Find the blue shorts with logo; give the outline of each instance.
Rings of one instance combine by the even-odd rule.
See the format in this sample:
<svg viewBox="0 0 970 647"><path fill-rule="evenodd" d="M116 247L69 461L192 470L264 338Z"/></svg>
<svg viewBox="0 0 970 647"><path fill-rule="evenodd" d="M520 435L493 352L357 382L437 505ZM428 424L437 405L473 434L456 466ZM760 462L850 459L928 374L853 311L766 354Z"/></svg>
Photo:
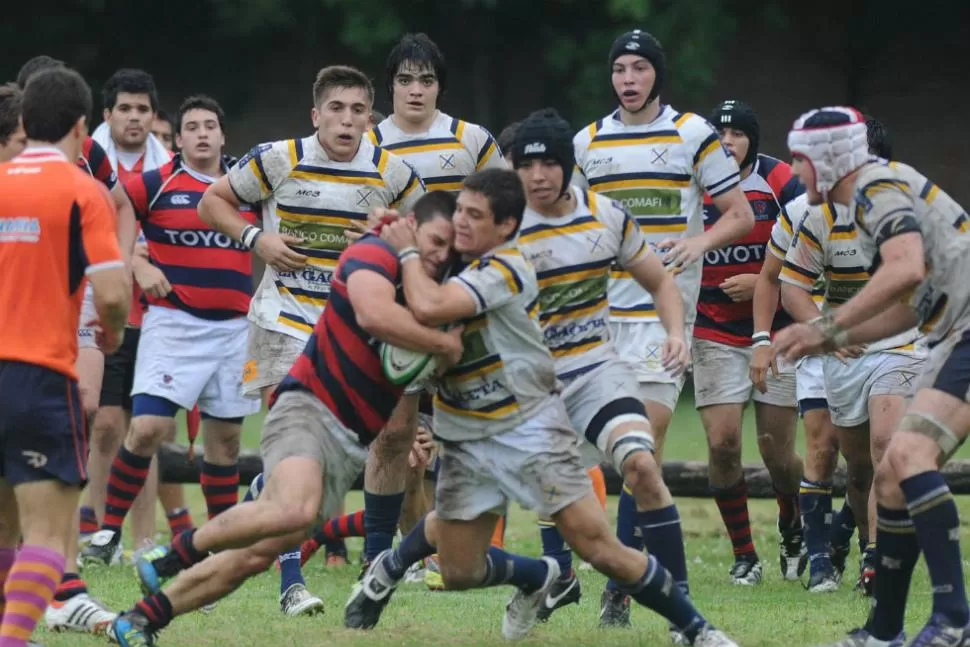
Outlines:
<svg viewBox="0 0 970 647"><path fill-rule="evenodd" d="M0 360L0 477L12 486L30 482L53 480L83 487L87 481L88 437L77 382L63 374L44 367L13 361Z"/></svg>

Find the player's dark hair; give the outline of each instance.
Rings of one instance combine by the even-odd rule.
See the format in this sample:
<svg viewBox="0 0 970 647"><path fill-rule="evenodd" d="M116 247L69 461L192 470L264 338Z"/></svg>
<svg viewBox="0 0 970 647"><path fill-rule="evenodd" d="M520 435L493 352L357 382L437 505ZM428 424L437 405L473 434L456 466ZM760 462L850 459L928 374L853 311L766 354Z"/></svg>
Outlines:
<svg viewBox="0 0 970 647"><path fill-rule="evenodd" d="M67 66L64 62L46 55L38 55L30 59L22 66L17 75L16 80L16 84L23 90L31 76L42 70L47 69Z"/></svg>
<svg viewBox="0 0 970 647"><path fill-rule="evenodd" d="M435 74L439 85L439 97L443 95L447 86L447 71L444 57L436 43L423 33L406 33L390 51L386 60L386 79L389 96L393 96L393 89L394 79L403 64L407 63L419 69L428 68Z"/></svg>
<svg viewBox="0 0 970 647"><path fill-rule="evenodd" d="M872 154L887 160L891 160L893 151L892 140L889 131L883 123L868 115L864 116L867 129L867 136L869 151Z"/></svg>
<svg viewBox="0 0 970 647"><path fill-rule="evenodd" d="M526 205L526 199L523 187L518 175L515 171L504 169L492 168L475 172L464 179L462 186L463 190L476 192L486 196L496 224L501 224L510 219L515 219L516 225L509 238L514 237L519 230Z"/></svg>
<svg viewBox="0 0 970 647"><path fill-rule="evenodd" d="M137 94L143 94L148 95L152 112L157 111L159 101L156 87L152 75L140 69L123 68L116 71L105 83L102 88L102 101L104 109L113 110L117 102L117 98L120 93Z"/></svg>
<svg viewBox="0 0 970 647"><path fill-rule="evenodd" d="M0 86L0 145L6 145L15 132L17 132L20 123L22 112L22 92L16 84L10 83Z"/></svg>
<svg viewBox="0 0 970 647"><path fill-rule="evenodd" d="M82 117L89 118L92 110L92 95L89 86L80 74L68 68L50 68L31 76L23 92L23 118L25 131L29 139L41 142L53 143L61 141Z"/></svg>
<svg viewBox="0 0 970 647"><path fill-rule="evenodd" d="M450 221L456 208L456 198L452 193L440 190L436 190L427 193L416 201L413 207L414 216L416 222L419 226L433 220L437 217L443 217Z"/></svg>
<svg viewBox="0 0 970 647"><path fill-rule="evenodd" d="M314 106L319 106L323 98L330 90L338 88L359 88L364 89L368 96L369 102L373 104L374 94L373 85L366 74L354 67L338 65L322 68L318 73L313 86L313 96Z"/></svg>
<svg viewBox="0 0 970 647"><path fill-rule="evenodd" d="M168 123L172 128L174 132L175 129L175 122L169 112L161 108L157 108L155 115L155 119L161 121Z"/></svg>
<svg viewBox="0 0 970 647"><path fill-rule="evenodd" d="M221 130L224 130L224 121L225 115L223 110L218 102L210 96L201 94L191 96L185 99L179 108L178 114L177 131L181 134L184 116L190 111L199 109L209 111L216 115Z"/></svg>
<svg viewBox="0 0 970 647"><path fill-rule="evenodd" d="M505 126L498 136L496 143L498 147L503 154L507 154L506 151L511 151L514 141L516 133L523 122L521 120L509 124Z"/></svg>

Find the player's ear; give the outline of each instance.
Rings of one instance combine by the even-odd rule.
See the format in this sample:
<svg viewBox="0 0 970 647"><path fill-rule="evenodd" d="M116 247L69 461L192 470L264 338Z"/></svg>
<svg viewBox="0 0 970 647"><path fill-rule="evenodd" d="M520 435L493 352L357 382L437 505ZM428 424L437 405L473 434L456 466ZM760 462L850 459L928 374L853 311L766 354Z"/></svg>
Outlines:
<svg viewBox="0 0 970 647"><path fill-rule="evenodd" d="M110 117L111 113L110 109L104 108L102 116L104 121L108 121Z"/></svg>
<svg viewBox="0 0 970 647"><path fill-rule="evenodd" d="M319 122L320 116L319 112L315 106L311 110L311 121L314 128L317 129L319 128Z"/></svg>
<svg viewBox="0 0 970 647"><path fill-rule="evenodd" d="M72 133L80 140L82 140L87 137L88 133L87 117L86 115L80 117L72 129Z"/></svg>
<svg viewBox="0 0 970 647"><path fill-rule="evenodd" d="M417 225L415 211L411 211L407 214L406 219L407 221L412 228L416 228Z"/></svg>
<svg viewBox="0 0 970 647"><path fill-rule="evenodd" d="M181 135L178 131L175 135L174 139L175 143L175 147L180 150L182 149L182 144ZM224 141L223 144L224 146Z"/></svg>

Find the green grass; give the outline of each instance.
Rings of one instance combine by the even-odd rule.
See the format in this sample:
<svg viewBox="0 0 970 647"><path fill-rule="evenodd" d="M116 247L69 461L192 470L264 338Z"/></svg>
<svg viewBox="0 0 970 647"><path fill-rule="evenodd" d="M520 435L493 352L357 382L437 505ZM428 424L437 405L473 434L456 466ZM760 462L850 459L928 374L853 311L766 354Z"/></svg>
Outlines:
<svg viewBox="0 0 970 647"><path fill-rule="evenodd" d="M501 643L501 620L510 590L506 588L460 593L431 593L419 584L402 584L376 630L365 634L342 629L342 609L358 570L356 566L326 569L321 559L314 559L305 571L309 588L325 600L326 614L313 618L284 618L278 610L279 582L275 569L251 580L209 614L193 613L176 620L159 638L162 646L375 645L481 645ZM692 594L700 611L744 646L807 646L836 640L849 629L863 624L869 601L851 590L854 580L844 582L839 592L811 596L800 584L782 581L777 564L777 540L774 525L777 508L773 501L750 502L755 542L766 565L766 580L755 589L731 586L727 573L732 562L731 548L712 500L680 499ZM598 629L598 600L606 579L593 571L580 571L584 593L581 604L558 611L548 625L538 626L524 645L669 645L664 621L644 608L633 607L634 630L605 633ZM671 426L665 455L671 460L706 460L706 444L697 414L688 398L684 398ZM93 593L113 608L127 608L140 597L131 568L114 568L84 572ZM505 546L521 554L538 555L541 551L534 515L513 507ZM915 573L906 624L908 635L913 635L928 617L931 599L928 579L922 563ZM49 647L84 645L96 639L81 636L38 632L38 638ZM759 461L750 412L746 419L744 457L745 463ZM186 487L194 519L204 519L204 504L198 487ZM246 424L244 445L255 448L260 430L256 416ZM958 499L962 519L970 521L970 497ZM359 492L349 495L347 509L358 509L363 502ZM348 541L354 561L362 545L361 539ZM159 518L159 532L167 532L163 519ZM611 497L610 510L615 512L615 499Z"/></svg>

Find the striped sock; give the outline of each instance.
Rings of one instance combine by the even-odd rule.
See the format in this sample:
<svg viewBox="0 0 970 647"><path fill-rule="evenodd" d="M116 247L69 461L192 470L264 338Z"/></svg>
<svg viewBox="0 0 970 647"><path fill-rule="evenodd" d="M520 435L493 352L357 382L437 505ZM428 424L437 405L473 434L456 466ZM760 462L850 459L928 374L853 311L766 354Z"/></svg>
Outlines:
<svg viewBox="0 0 970 647"><path fill-rule="evenodd" d="M3 587L16 556L16 549L10 548L0 549L0 616L3 613L4 599Z"/></svg>
<svg viewBox="0 0 970 647"><path fill-rule="evenodd" d="M54 595L55 590L61 579L65 564L65 556L45 547L25 545L20 549L4 583L5 606L0 627L0 647L12 647L24 645L30 638L37 624Z"/></svg>
<svg viewBox="0 0 970 647"><path fill-rule="evenodd" d="M166 627L171 621L173 617L172 603L162 591L158 593L144 598L135 604L134 610L144 616L148 621L148 629L152 632L157 632Z"/></svg>
<svg viewBox="0 0 970 647"><path fill-rule="evenodd" d="M87 535L95 533L99 530L99 526L95 511L91 506L80 506L80 520L79 531L81 535Z"/></svg>
<svg viewBox="0 0 970 647"><path fill-rule="evenodd" d="M728 488L715 490L715 500L732 543L735 557L757 554L753 542L747 502L749 497L746 482L743 476L738 483Z"/></svg>
<svg viewBox="0 0 970 647"><path fill-rule="evenodd" d="M129 451L126 447L122 446L114 460L111 466L107 489L105 513L102 527L107 530L111 530L120 533L126 516L137 496L144 486L147 479L152 457L140 456Z"/></svg>
<svg viewBox="0 0 970 647"><path fill-rule="evenodd" d="M314 533L313 538L320 546L324 545L328 542L350 537L364 537L366 534L364 523L364 510L360 510L351 514L335 517L323 523Z"/></svg>
<svg viewBox="0 0 970 647"><path fill-rule="evenodd" d="M54 599L61 602L68 600L78 595L89 592L83 579L81 579L77 573L73 573L65 572L55 592Z"/></svg>
<svg viewBox="0 0 970 647"><path fill-rule="evenodd" d="M238 464L228 465L217 465L203 461L200 482L206 502L209 520L238 503L239 495L239 479Z"/></svg>
<svg viewBox="0 0 970 647"><path fill-rule="evenodd" d="M561 579L566 579L573 573L572 564L572 552L559 532L554 522L540 519L538 523L539 527L543 552L543 556L553 558L559 565Z"/></svg>
<svg viewBox="0 0 970 647"><path fill-rule="evenodd" d="M178 508L171 511L166 514L168 525L173 538L183 532L194 528L190 512L187 508Z"/></svg>

